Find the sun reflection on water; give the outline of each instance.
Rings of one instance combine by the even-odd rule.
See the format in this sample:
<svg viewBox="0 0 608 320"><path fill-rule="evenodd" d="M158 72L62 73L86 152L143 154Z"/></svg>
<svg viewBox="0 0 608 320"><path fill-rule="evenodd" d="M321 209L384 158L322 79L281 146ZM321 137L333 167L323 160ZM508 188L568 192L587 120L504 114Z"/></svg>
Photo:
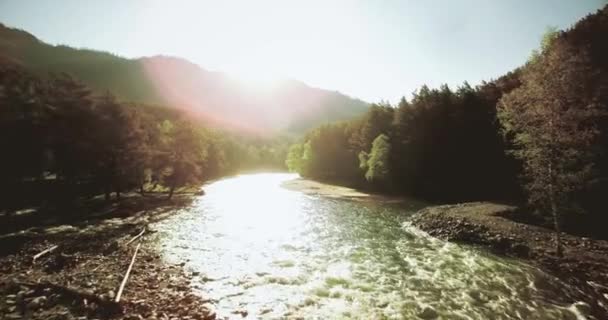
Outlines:
<svg viewBox="0 0 608 320"><path fill-rule="evenodd" d="M503 315L505 319L515 318L534 319L570 319L574 316L572 302L566 299L569 288L558 281L522 264L431 238L407 224L407 215L418 208L407 204L363 203L309 196L282 188L282 182L296 178L296 175L271 173L244 175L215 182L205 187L206 195L201 197L192 208L154 226L165 259L172 263L186 262L186 267L201 274L194 278L194 289L214 301L221 316L234 317L233 310L244 309L248 311L248 319L266 318L271 319L295 318L316 319L409 319L421 316L446 318L481 319Z"/></svg>

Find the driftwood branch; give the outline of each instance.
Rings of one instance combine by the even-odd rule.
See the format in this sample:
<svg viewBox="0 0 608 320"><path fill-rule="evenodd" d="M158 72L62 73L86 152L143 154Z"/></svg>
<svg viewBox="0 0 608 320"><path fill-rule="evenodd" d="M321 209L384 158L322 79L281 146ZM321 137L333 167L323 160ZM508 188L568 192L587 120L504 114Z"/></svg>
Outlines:
<svg viewBox="0 0 608 320"><path fill-rule="evenodd" d="M141 245L141 241L137 246L133 255L132 259L123 279L118 291L115 301L116 303L120 302L120 299L125 286L127 282L128 278L133 266L139 249Z"/></svg>
<svg viewBox="0 0 608 320"><path fill-rule="evenodd" d="M80 291L76 289L54 284L47 282L36 283L22 282L17 283L22 286L26 286L34 290L41 295L46 290L51 290L52 292L62 294L63 299L74 300L86 300L90 302L94 302L106 312L109 314L120 313L121 309L118 303L100 298L99 296L86 292Z"/></svg>
<svg viewBox="0 0 608 320"><path fill-rule="evenodd" d="M141 232L129 240L125 245L127 246L137 239L143 235L146 230L146 227L144 227Z"/></svg>
<svg viewBox="0 0 608 320"><path fill-rule="evenodd" d="M39 253L34 256L33 257L33 261L34 261L40 257L44 255L53 251L58 248L58 245L55 245L51 247L46 249Z"/></svg>

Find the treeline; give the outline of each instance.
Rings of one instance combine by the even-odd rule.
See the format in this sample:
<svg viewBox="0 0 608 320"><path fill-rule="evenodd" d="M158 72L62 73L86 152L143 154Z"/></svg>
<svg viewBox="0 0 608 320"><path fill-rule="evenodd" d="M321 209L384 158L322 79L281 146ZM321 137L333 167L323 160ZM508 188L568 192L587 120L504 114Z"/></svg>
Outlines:
<svg viewBox="0 0 608 320"><path fill-rule="evenodd" d="M498 131L495 105L501 96L519 84L515 72L496 82L473 88L466 83L454 91L446 86L434 90L424 86L414 94L410 102L404 98L394 107L385 103L373 105L365 116L354 121L324 125L308 133L303 142L292 146L288 155L287 164L290 170L299 172L303 176L323 180L337 181L368 189L407 194L438 201L449 201L512 197L518 196L515 174L517 163L505 155L503 142Z"/></svg>
<svg viewBox="0 0 608 320"><path fill-rule="evenodd" d="M205 129L185 114L174 109L120 102L110 93L96 95L87 87L66 73L42 79L15 65L5 64L0 67L0 161L0 191L2 195L2 206L15 206L53 201L63 201L102 194L108 199L112 193L119 197L122 192L136 189L141 192L164 191L171 197L175 189L233 173L239 170L261 167L270 168L283 168L288 143L286 139L270 141L245 138L219 131Z"/></svg>
<svg viewBox="0 0 608 320"><path fill-rule="evenodd" d="M375 104L363 118L350 122L325 125L310 132L301 143L291 146L286 163L289 168L306 177L336 181L378 190L409 194L434 200L449 201L485 200L490 199L527 200L531 208L549 218L557 231L564 225L571 227L586 221L584 228L602 233L601 227L608 219L602 212L608 207L602 198L608 190L608 124L606 118L608 106L608 6L594 14L590 15L565 32L550 31L543 40L541 49L533 53L526 65L494 81L473 88L466 83L453 90L444 85L436 90L424 86L415 92L410 102L404 98L397 106ZM573 214L586 211L584 216Z"/></svg>

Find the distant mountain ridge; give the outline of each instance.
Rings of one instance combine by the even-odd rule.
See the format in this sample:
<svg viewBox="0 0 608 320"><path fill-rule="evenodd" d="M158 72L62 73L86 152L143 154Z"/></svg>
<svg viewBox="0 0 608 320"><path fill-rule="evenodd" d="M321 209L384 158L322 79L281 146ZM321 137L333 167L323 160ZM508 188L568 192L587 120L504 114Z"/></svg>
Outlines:
<svg viewBox="0 0 608 320"><path fill-rule="evenodd" d="M62 45L55 46L45 43L26 31L7 27L0 23L0 63L12 63L21 65L41 75L64 72L71 74L98 92L110 91L120 99L125 101L167 106L186 110L216 126L238 130L265 132L274 132L282 130L301 132L324 123L350 119L360 115L368 109L368 103L349 97L338 92L314 88L296 80L283 80L268 89L254 89L221 72L208 71L184 59L164 56L145 57L136 59L128 59L106 52L84 49L78 49Z"/></svg>

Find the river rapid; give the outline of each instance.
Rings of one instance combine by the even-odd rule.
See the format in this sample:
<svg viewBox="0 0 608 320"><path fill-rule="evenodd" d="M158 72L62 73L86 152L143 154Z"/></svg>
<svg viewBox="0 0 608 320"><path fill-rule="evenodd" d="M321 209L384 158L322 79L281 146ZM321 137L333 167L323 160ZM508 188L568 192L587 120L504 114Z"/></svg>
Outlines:
<svg viewBox="0 0 608 320"><path fill-rule="evenodd" d="M425 204L414 201L356 201L307 195L281 187L281 183L298 177L292 174L266 173L243 175L218 181L205 186L205 194L182 212L154 225L156 242L164 259L170 263L183 263L194 275L193 290L216 304L218 316L239 319L543 319L585 319L579 311L579 303L567 299L560 293L571 289L557 279L518 261L499 257L475 248L445 242L428 236L408 223L408 217Z"/></svg>

